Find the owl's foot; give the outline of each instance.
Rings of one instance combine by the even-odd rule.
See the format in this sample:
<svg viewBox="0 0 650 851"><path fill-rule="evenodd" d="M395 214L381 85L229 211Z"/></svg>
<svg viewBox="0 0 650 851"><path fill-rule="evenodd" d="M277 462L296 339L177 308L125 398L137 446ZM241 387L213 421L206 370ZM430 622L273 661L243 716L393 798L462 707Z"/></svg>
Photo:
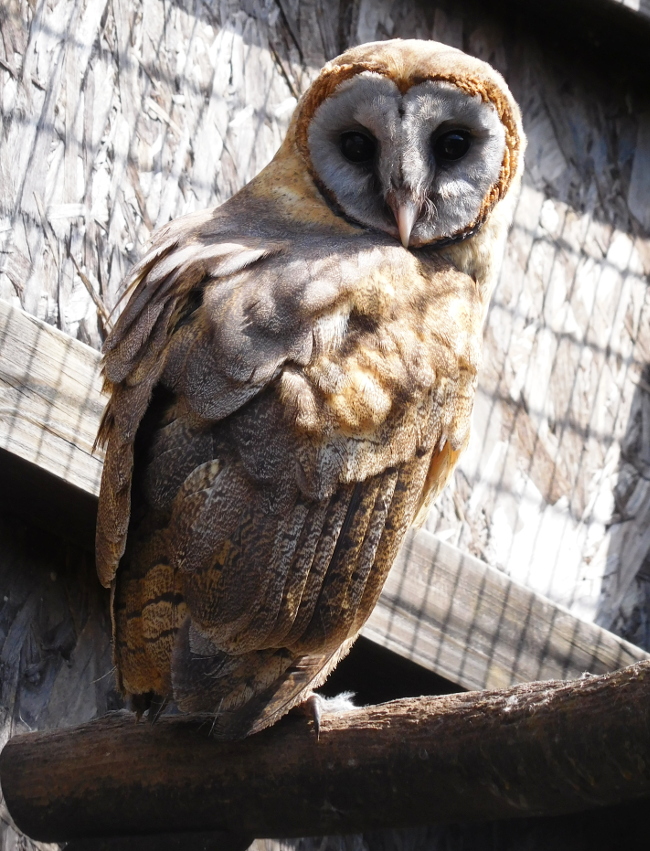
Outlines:
<svg viewBox="0 0 650 851"><path fill-rule="evenodd" d="M333 697L326 697L315 692L311 692L303 702L295 707L293 711L304 715L312 720L317 741L319 741L322 715L325 712L335 712L348 711L355 708L352 698L354 697L354 692L343 692Z"/></svg>
<svg viewBox="0 0 650 851"><path fill-rule="evenodd" d="M151 723L155 723L162 714L168 714L174 710L175 706L168 697L163 696L151 691L151 692L135 694L126 694L126 700L127 708L135 714L138 721L144 717Z"/></svg>

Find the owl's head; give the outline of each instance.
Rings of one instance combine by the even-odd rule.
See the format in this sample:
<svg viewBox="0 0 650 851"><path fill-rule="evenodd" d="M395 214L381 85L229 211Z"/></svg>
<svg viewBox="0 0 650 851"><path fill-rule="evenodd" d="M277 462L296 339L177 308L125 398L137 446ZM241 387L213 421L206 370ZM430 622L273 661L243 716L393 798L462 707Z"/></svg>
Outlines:
<svg viewBox="0 0 650 851"><path fill-rule="evenodd" d="M394 40L367 44L352 49L328 63L300 101L292 122L295 142L323 196L350 220L400 239L405 247L456 243L476 233L500 199L504 197L521 168L521 156L525 142L519 111L502 77L487 64L450 47L430 41Z"/></svg>

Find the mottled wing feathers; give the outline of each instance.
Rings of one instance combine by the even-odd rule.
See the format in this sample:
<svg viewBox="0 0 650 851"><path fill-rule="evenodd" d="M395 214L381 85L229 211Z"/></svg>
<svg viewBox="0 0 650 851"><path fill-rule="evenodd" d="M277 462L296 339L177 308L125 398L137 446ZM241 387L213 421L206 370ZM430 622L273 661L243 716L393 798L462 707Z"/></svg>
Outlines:
<svg viewBox="0 0 650 851"><path fill-rule="evenodd" d="M231 277L264 258L280 251L282 246L256 244L250 239L246 245L233 242L211 240L200 230L211 222L212 214L202 213L176 220L158 233L150 251L133 270L125 285L130 298L104 348L105 389L112 394L100 424L97 442L106 445L106 459L102 478L100 506L97 529L97 569L102 584L109 587L123 553L130 514L130 495L134 439L155 387L160 379L170 354L178 358L178 348L189 347L190 362L209 368L212 363L212 347L199 339L199 352L191 350L192 341L181 334L172 351L167 352L174 333L201 302L201 290L209 281ZM239 406L256 391L230 386L231 407ZM188 369L187 390L191 394L193 385L201 385L201 376ZM219 387L210 387L210 393L221 399L227 396Z"/></svg>
<svg viewBox="0 0 650 851"><path fill-rule="evenodd" d="M276 404L269 390L251 407L212 427L212 445L193 440L189 430L169 421L157 432L166 438L153 440L152 460L143 478L143 497L156 504L165 528L157 528L155 511L131 531L131 542L118 578L115 605L118 665L127 691L173 694L182 710L219 715L214 724L214 735L229 737L244 735L269 724L303 698L305 689L317 686L358 632L375 603L399 545L418 508L422 486L432 466L432 458L446 455L448 444L436 453L429 450L397 468L390 468L367 481L340 485L327 499L318 502L304 497L294 483L295 474L280 447L281 466L273 462L243 465L236 436L246 435L253 421L260 422L260 445L270 446ZM184 466L182 446L190 447L196 466L177 489L169 514L164 503L152 497L151 484L158 488L156 452L167 458L166 486L181 480L173 465Z"/></svg>
<svg viewBox="0 0 650 851"><path fill-rule="evenodd" d="M252 606L252 620L238 623L241 633L226 640L222 629L199 628L188 620L183 626L173 654L172 673L175 697L183 710L215 714L213 734L225 738L240 737L266 727L303 699L306 691L321 684L333 666L349 648L374 605L403 536L412 521L417 506L418 494L430 464L430 452L397 470L392 469L366 483L340 487L322 511L322 505L311 509L319 535L314 546L302 548L309 533L292 544L293 555L270 553L267 571L272 588L266 587ZM203 587L204 596L211 597L210 588ZM309 516L303 518L303 527L309 527ZM194 611L193 602L188 595L189 610Z"/></svg>

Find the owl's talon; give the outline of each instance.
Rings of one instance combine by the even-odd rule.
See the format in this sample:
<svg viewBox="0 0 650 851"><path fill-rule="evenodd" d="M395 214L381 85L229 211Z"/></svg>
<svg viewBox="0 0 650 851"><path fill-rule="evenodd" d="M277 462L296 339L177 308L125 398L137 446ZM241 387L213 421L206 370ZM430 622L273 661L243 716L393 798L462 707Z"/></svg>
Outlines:
<svg viewBox="0 0 650 851"><path fill-rule="evenodd" d="M321 696L312 691L304 701L294 707L292 712L305 716L312 721L317 741L319 741L322 711L325 701Z"/></svg>
<svg viewBox="0 0 650 851"><path fill-rule="evenodd" d="M169 703L168 698L154 694L151 699L147 714L147 719L150 724L154 724L156 722L166 709Z"/></svg>
<svg viewBox="0 0 650 851"><path fill-rule="evenodd" d="M306 713L312 719L317 742L319 741L322 714L323 702L322 698L317 693L312 693L307 699L303 705L306 709Z"/></svg>

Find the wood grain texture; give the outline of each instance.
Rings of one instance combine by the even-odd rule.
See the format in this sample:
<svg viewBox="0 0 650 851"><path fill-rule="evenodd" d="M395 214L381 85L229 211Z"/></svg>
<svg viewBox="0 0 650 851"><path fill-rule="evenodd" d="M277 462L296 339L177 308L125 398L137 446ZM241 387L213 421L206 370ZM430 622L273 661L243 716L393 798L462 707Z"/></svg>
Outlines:
<svg viewBox="0 0 650 851"><path fill-rule="evenodd" d="M421 530L410 533L390 573L379 602L362 633L366 637L469 689L500 688L516 683L554 678L574 679L585 672L602 674L650 657L646 651L593 624L577 619L569 611L510 579L502 573Z"/></svg>
<svg viewBox="0 0 650 851"><path fill-rule="evenodd" d="M14 738L0 755L0 774L11 813L22 830L38 839L59 841L82 837L218 830L257 836L301 836L491 818L566 813L650 795L650 663L642 663L610 675L569 682L534 683L505 690L403 700L324 716L319 741L305 718L288 716L275 726L239 743L218 743L210 735L209 724L164 717L157 725L134 724L131 718L110 716L67 731L32 734Z"/></svg>
<svg viewBox="0 0 650 851"><path fill-rule="evenodd" d="M0 299L0 446L75 486L93 494L98 493L102 464L101 453L92 453L99 418L104 407L99 376L99 356L95 351Z"/></svg>
<svg viewBox="0 0 650 851"><path fill-rule="evenodd" d="M4 509L0 518L0 748L14 735L32 730L79 724L119 705L111 672L110 622L108 608L108 594L97 585L92 555ZM17 829L8 815L4 801L0 798L0 846L4 849L30 849L34 847Z"/></svg>

